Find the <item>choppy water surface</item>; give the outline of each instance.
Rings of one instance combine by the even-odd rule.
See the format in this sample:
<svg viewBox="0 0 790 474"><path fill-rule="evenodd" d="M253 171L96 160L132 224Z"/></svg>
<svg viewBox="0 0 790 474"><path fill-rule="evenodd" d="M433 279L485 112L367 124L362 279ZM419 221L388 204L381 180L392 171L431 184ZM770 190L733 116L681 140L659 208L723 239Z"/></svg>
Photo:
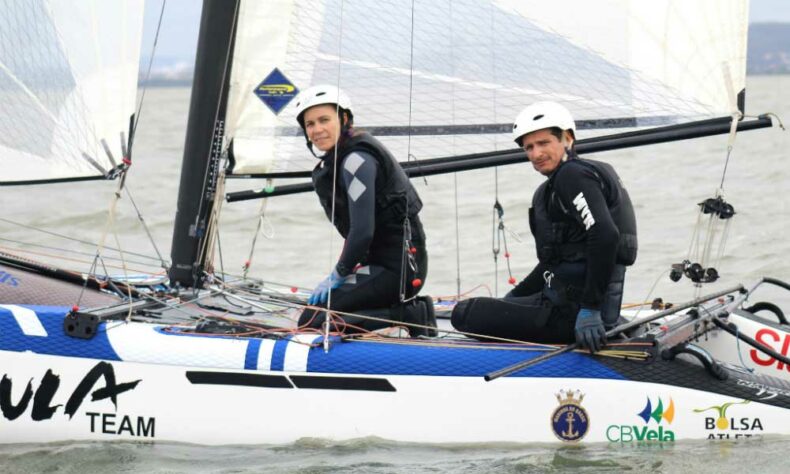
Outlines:
<svg viewBox="0 0 790 474"><path fill-rule="evenodd" d="M203 447L173 444L91 443L0 446L0 472L99 472L122 471L167 472L503 472L652 471L785 472L790 440L766 439L737 442L679 442L674 444L557 446L496 444L444 446L396 443L372 438L338 443L307 439L291 445L272 447ZM713 137L595 155L613 164L630 191L638 216L640 252L637 264L628 271L625 301L640 301L657 296L672 301L685 301L693 295L690 285L671 283L665 274L670 264L685 259L696 217L696 204L711 195L721 180L727 137ZM790 186L790 133L775 128L739 134L729 166L723 191L736 210L720 272L723 281L707 289L713 291L739 282L748 283L764 275L790 280L790 199L786 194ZM464 292L481 284L502 295L507 278L502 261L496 278L491 253L491 215L495 187L494 170L480 171L415 181L425 204L423 214L431 263L426 291L434 295L455 294L458 275ZM149 89L128 184L162 255L168 260L189 94L187 89ZM267 238L259 238L253 262L253 274L267 279L310 287L327 274L341 245L312 194L273 199L268 205ZM2 189L1 217L92 242L100 239L114 183L79 183L52 186ZM505 207L507 225L524 240L509 239L514 272L519 279L536 263L526 219L531 193L542 180L526 163L499 169L499 198ZM248 254L260 203L225 204L221 228L222 262L229 272L238 272ZM776 112L790 124L790 76L748 78L747 113ZM21 241L40 245L26 248L32 257L51 261L64 245L60 238L0 221L0 248L21 247ZM156 255L127 197L119 204L117 230L122 249L147 255ZM93 248L73 243L65 245L75 251L63 265L86 268ZM760 296L790 309L790 295L767 289ZM144 257L128 256L131 270L149 270L157 266ZM262 183L232 182L229 187L245 190ZM456 206L459 218L458 240L455 227ZM487 294L485 287L474 294Z"/></svg>
<svg viewBox="0 0 790 474"><path fill-rule="evenodd" d="M751 472L783 472L781 454L788 446L788 440L770 439L712 443L699 441L670 444L647 444L564 446L497 444L460 445L450 446L395 443L377 439L363 439L340 443L330 443L319 440L308 439L289 445L273 447L264 446L252 447L242 446L208 447L174 444L78 443L38 446L12 446L0 448L0 467L8 473L50 472L87 474L109 472L214 472L237 473L257 472L278 473L292 472L309 473L390 473L395 472L424 473L448 473L615 472L695 472L742 473L746 468Z"/></svg>

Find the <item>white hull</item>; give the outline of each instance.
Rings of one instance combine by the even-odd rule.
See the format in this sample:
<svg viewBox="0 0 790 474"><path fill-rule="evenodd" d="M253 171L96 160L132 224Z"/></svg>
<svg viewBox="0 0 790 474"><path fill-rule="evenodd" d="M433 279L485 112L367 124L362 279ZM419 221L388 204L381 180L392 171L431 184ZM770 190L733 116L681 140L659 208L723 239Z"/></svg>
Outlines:
<svg viewBox="0 0 790 474"><path fill-rule="evenodd" d="M393 440L427 443L512 442L611 442L647 440L668 442L681 439L736 438L775 434L790 435L790 410L757 402L729 407L725 430L712 425L718 417L715 408L699 414L693 411L743 400L739 398L661 384L601 379L512 377L485 383L482 377L386 376L396 392L334 390L193 384L187 378L188 367L111 361L116 385L140 380L136 387L118 394L115 407L109 398L93 401L89 393L71 418L64 411L77 386L100 361L4 351L0 355L6 378L13 382L11 401L20 402L28 380L36 393L40 392L42 378L48 370L59 378L59 384L48 406L56 408L49 418L33 421L36 394L25 411L15 420L3 420L0 443L53 442L71 440L150 440L208 444L250 444L287 443L307 437L341 440L372 436ZM562 440L555 432L551 417L560 406L555 395L562 390L573 390L585 394L581 404L587 417L587 429L577 440ZM673 419L644 420L638 416L649 402L654 408L660 401L666 409L670 402L675 406ZM235 374L304 375L308 373L238 370ZM101 377L88 391L94 395L108 384Z"/></svg>

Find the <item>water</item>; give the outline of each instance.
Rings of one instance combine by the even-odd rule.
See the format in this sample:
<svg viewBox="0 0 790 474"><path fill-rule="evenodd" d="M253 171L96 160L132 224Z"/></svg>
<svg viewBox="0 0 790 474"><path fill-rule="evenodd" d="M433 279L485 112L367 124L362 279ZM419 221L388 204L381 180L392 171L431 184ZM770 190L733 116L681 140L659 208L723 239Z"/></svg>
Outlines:
<svg viewBox="0 0 790 474"><path fill-rule="evenodd" d="M457 472L696 471L737 472L747 465L758 471L777 471L786 464L777 454L790 449L790 440L767 439L736 443L683 442L660 445L589 445L576 447L502 444L450 446L407 444L369 438L336 444L310 438L284 447L201 447L174 444L90 443L0 446L0 472L101 472L112 471L183 472ZM680 303L693 297L693 288L687 283L671 283L666 275L669 265L685 259L696 217L696 203L712 195L722 178L727 138L722 136L593 155L614 165L629 190L637 211L640 245L638 261L627 273L625 301L643 301L658 296ZM704 289L711 292L740 282L747 284L764 275L790 281L790 200L785 193L790 187L789 134L776 128L739 134L727 171L724 192L738 213L731 225L725 256L719 267L723 280ZM491 251L491 217L495 186L495 170L482 170L453 176L439 176L415 182L426 205L422 215L428 237L430 271L425 291L433 295L455 295L459 276L461 291L481 295L506 292L507 275L501 258L496 279ZM151 89L142 116L128 185L161 254L168 260L189 97L187 89ZM330 270L341 244L312 194L276 198L267 205L267 231L273 238L259 238L253 261L252 275L310 288ZM87 183L1 189L2 218L96 243L102 236L115 183ZM516 278L522 278L536 262L526 217L532 191L543 179L526 164L499 168L498 187L508 227L523 239L508 238ZM0 248L25 249L31 257L87 269L94 248L0 221ZM248 255L260 202L225 204L221 226L222 264L227 272L238 273ZM790 76L748 77L747 113L776 112L790 124ZM144 255L157 255L126 195L118 206L115 232L107 233L106 244ZM790 309L790 295L771 288L759 291L755 300L770 300ZM127 254L127 264L131 271L156 270L156 260ZM232 190L263 186L261 182L230 182ZM68 260L56 259L64 246L79 253L68 254ZM455 226L456 207L459 218L458 241Z"/></svg>

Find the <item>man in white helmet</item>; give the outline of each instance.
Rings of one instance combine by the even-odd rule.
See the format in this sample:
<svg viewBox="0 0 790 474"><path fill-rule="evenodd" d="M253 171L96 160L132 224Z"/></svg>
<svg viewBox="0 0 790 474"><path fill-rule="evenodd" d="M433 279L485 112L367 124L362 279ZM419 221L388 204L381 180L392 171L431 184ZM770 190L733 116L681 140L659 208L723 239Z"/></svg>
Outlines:
<svg viewBox="0 0 790 474"><path fill-rule="evenodd" d="M431 297L420 297L413 301L408 301L419 292L425 281L428 262L423 228L418 216L422 202L400 165L385 147L368 133L354 129L351 100L340 90L332 85L318 85L303 91L296 100L297 120L304 133L308 148L320 161L313 171L312 177L319 200L325 212L345 241L342 252L330 275L315 288L308 301L308 305L326 308L329 303L332 310L377 318L376 320L344 315L333 319L332 330L347 333L378 329L402 322L436 327ZM326 317L325 311L308 308L301 315L298 326L320 328ZM435 330L409 326L410 336L436 336Z"/></svg>
<svg viewBox="0 0 790 474"><path fill-rule="evenodd" d="M529 215L530 228L536 241L538 264L504 299L478 298L459 304L453 312L453 324L457 329L474 333L546 343L568 343L574 340L584 347L597 352L605 343L605 331L617 324L622 296L625 267L634 263L637 251L636 220L629 196L611 164L579 158L574 149L576 124L566 107L552 102L539 102L525 108L518 116L513 126L513 138L524 150L534 169L548 178L535 190Z"/></svg>

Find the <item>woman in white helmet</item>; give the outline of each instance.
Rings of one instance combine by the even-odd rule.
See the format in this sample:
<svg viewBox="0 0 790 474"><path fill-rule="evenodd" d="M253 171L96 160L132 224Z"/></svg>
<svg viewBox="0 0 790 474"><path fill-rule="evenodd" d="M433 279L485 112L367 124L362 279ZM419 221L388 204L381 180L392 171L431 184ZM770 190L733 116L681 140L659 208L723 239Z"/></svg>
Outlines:
<svg viewBox="0 0 790 474"><path fill-rule="evenodd" d="M339 89L328 84L308 88L297 97L297 120L302 128L309 149L320 161L311 174L316 192L327 216L345 240L342 252L330 275L315 288L308 301L311 306L326 307L329 302L332 310L376 317L390 322L347 316L333 319L333 329L348 333L363 330L374 330L401 322L435 326L432 302L428 296L405 302L417 294L424 283L427 271L427 257L423 227L418 217L422 202L397 161L383 145L368 133L354 129L351 100ZM299 320L299 327L321 327L326 317L324 311L307 308ZM409 327L411 336L435 335L435 331Z"/></svg>
<svg viewBox="0 0 790 474"><path fill-rule="evenodd" d="M529 216L530 227L536 242L538 263L529 275L501 300L480 297L455 306L452 322L457 329L474 333L546 343L567 343L575 341L592 351L598 351L605 342L605 332L616 325L619 316L625 267L634 263L637 251L636 220L629 196L611 165L577 157L574 147L576 127L570 112L559 103L539 102L525 108L518 116L513 126L513 139L525 152L534 169L548 178L534 193Z"/></svg>

